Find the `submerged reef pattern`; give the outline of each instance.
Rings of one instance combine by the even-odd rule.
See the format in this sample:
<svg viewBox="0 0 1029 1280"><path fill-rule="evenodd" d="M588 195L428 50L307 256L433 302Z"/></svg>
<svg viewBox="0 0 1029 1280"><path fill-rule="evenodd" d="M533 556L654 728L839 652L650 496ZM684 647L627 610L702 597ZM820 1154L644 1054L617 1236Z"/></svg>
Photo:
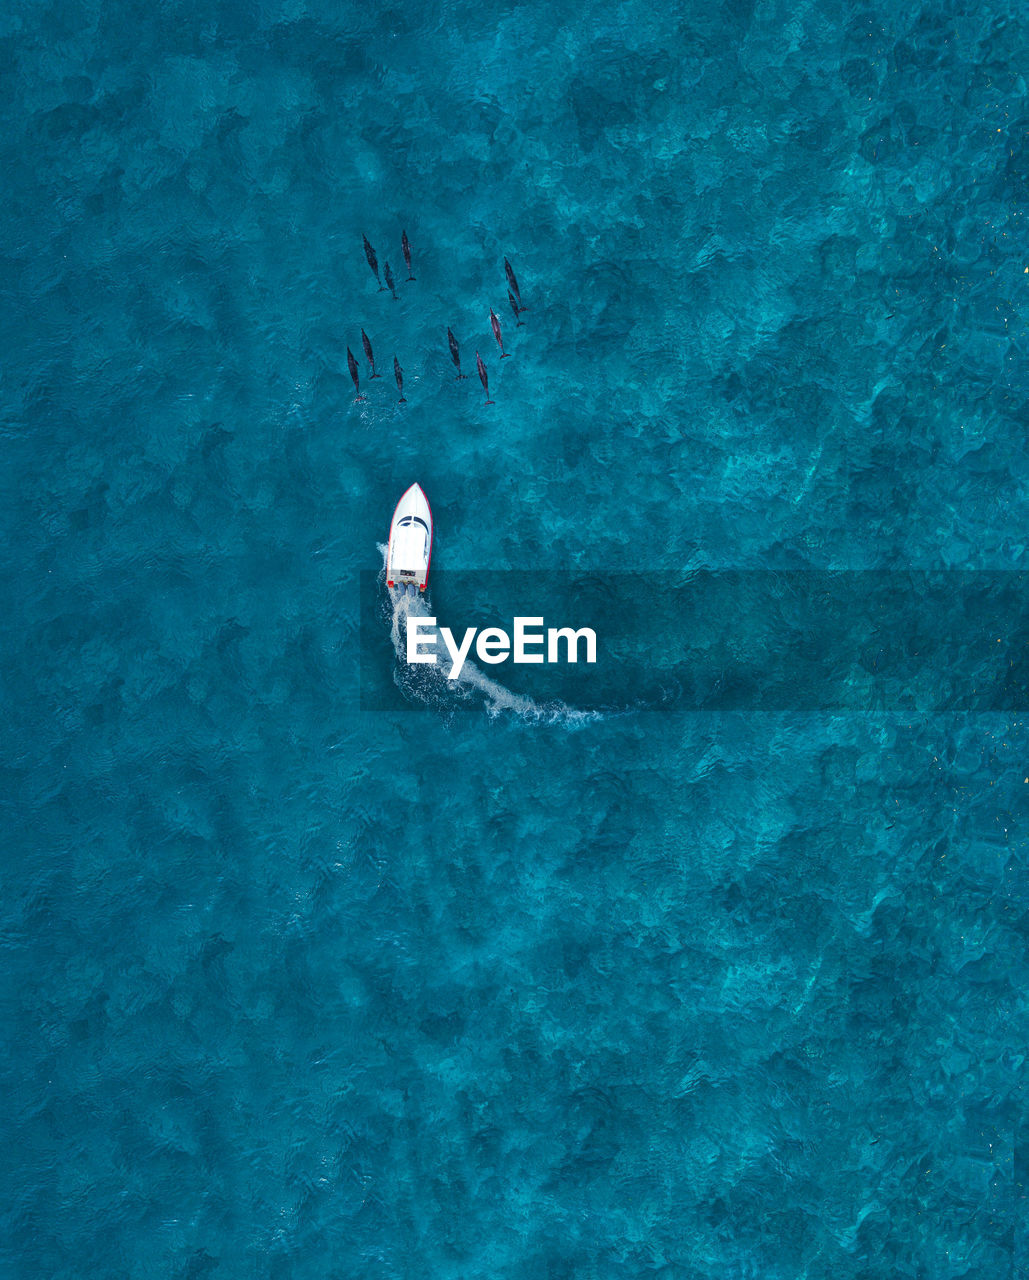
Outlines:
<svg viewBox="0 0 1029 1280"><path fill-rule="evenodd" d="M80 3L19 5L0 16L4 217L0 220L3 670L2 1109L5 1149L0 1271L15 1278L589 1280L992 1279L1025 1271L1028 732L1014 715L634 713L576 724L420 710L359 708L360 571L377 570L395 499L417 479L434 507L438 568L560 571L1025 569L1029 506L1026 430L1029 147L1027 28L1007 8L769 3L367 7ZM356 404L344 354L364 329L386 374L393 353L405 370L405 407L385 375ZM361 247L365 234L396 276L398 301L378 289ZM505 299L508 256L527 308L517 329ZM513 359L501 361L487 318L494 307ZM455 380L446 329L458 336L467 380ZM490 408L474 375L477 349L489 365ZM415 282L400 267L402 229L412 245ZM647 636L624 662L648 669Z"/></svg>

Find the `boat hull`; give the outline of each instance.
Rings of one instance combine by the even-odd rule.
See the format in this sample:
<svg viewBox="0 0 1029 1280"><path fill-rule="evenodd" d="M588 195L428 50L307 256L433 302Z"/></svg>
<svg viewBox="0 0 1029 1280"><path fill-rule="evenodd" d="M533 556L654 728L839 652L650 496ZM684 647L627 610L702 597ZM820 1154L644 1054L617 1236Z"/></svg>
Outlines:
<svg viewBox="0 0 1029 1280"><path fill-rule="evenodd" d="M425 495L418 484L414 484L403 495L397 505L391 524L386 565L387 585L405 587L412 582L420 592L425 590L431 557L433 525L431 511Z"/></svg>

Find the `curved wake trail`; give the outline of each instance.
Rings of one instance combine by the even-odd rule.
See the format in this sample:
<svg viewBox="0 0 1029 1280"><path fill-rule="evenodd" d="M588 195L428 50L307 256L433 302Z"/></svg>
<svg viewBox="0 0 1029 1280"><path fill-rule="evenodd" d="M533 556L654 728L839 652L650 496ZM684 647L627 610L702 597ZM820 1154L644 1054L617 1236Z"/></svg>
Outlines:
<svg viewBox="0 0 1029 1280"><path fill-rule="evenodd" d="M387 548L379 543L383 558L383 570L380 576L384 598L384 614L389 623L391 639L398 659L395 677L398 686L409 698L445 712L457 704L467 704L477 696L488 715L496 717L505 712L531 722L580 726L608 719L611 713L576 709L558 700L541 703L527 696L517 694L487 676L471 661L466 659L456 680L447 679L453 664L444 644L421 643L422 653L437 652L437 663L412 666L406 659L407 618L434 616L428 592L413 595L385 586L385 559Z"/></svg>

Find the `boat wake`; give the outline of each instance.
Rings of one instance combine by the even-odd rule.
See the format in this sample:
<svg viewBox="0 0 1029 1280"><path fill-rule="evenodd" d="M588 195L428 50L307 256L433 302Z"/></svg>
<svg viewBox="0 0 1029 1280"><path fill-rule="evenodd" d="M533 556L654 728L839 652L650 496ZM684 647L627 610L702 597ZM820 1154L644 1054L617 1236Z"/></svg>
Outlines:
<svg viewBox="0 0 1029 1280"><path fill-rule="evenodd" d="M412 665L406 660L407 624L409 618L434 616L428 592L385 587L386 547L379 544L383 557L383 569L380 580L384 619L388 623L397 661L394 679L405 696L448 715L460 707L481 706L491 718L508 713L528 722L568 725L578 727L608 719L612 713L574 708L558 700L543 702L513 692L487 676L471 661L466 659L455 680L447 679L453 664L445 645L422 641L420 648L423 653L437 652L437 663Z"/></svg>

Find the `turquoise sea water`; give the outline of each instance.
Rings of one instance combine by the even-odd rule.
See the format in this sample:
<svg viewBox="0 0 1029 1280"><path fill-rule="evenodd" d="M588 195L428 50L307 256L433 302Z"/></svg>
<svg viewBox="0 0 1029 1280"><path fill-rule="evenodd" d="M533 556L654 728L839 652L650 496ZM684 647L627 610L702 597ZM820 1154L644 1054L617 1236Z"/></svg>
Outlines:
<svg viewBox="0 0 1029 1280"><path fill-rule="evenodd" d="M1005 6L670 5L215 6L21 3L0 14L3 210L0 220L3 647L2 1274L14 1277L558 1280L1025 1276L1029 732L1022 714L836 710L746 696L718 712L664 707L640 675L660 665L659 632L627 628L625 701L604 718L533 714L533 703L407 684L392 651L387 605L361 595L401 491L419 480L436 516L433 571L597 576L723 571L1004 571L1026 569L1029 128L1026 25ZM370 710L362 649L379 636L372 682L396 677L385 709ZM361 236L394 268L399 302L375 287ZM528 308L518 329L505 297L508 255ZM358 356L366 401L354 403L345 348ZM466 381L453 379L446 328L458 335ZM501 361L488 321L494 306L512 359ZM475 379L475 350L487 361L493 407ZM411 238L415 283L404 280L400 231ZM392 354L404 367L406 406L395 404ZM384 377L369 381L362 327ZM997 637L1021 661L1021 631Z"/></svg>

